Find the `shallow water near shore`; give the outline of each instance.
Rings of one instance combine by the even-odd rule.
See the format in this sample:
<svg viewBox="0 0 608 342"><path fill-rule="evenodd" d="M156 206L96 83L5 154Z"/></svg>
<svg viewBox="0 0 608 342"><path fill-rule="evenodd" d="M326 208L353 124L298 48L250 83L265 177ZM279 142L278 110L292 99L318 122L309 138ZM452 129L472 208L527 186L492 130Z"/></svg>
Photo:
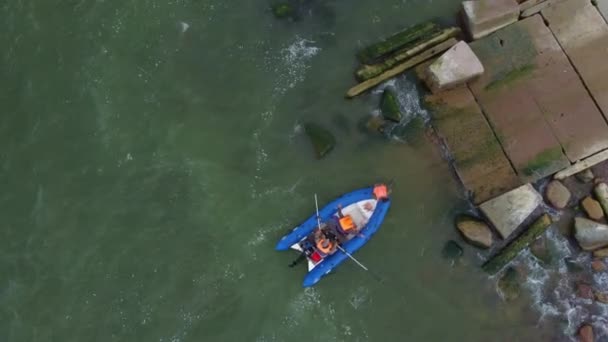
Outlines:
<svg viewBox="0 0 608 342"><path fill-rule="evenodd" d="M446 240L459 239L452 224L453 215L469 207L440 150L429 141L389 141L360 131L358 121L377 110L378 92L347 102L342 95L352 83L356 48L396 30L434 17L450 23L461 1L373 1L355 4L347 1L314 2L298 22L278 21L269 11L269 1L147 1L132 2L90 1L12 1L2 5L0 96L4 115L0 125L0 173L3 184L0 201L3 226L0 230L0 335L1 341L513 341L559 340L572 331L560 316L541 316L542 308L534 307L535 291L524 291L519 299L506 305L495 291L495 279L489 279L479 268L484 253L466 246L464 257L454 265L440 256ZM321 204L346 192L379 181L395 180L394 203L380 232L355 257L383 278L381 283L350 262L312 288L301 288L305 267L286 267L298 255L273 251L280 236L313 213L315 192ZM325 160L316 161L301 128L303 121L316 121L331 129L339 143ZM408 115L428 115L416 100L420 94L412 78L402 77L392 82Z"/></svg>

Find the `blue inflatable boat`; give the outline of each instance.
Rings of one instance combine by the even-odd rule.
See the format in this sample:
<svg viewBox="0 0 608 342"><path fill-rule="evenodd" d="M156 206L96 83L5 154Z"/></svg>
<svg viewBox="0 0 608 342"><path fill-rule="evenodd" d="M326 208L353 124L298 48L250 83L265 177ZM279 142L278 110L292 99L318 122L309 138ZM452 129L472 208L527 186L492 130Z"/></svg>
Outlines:
<svg viewBox="0 0 608 342"><path fill-rule="evenodd" d="M358 190L345 194L326 205L318 211L319 217L315 214L280 239L275 248L280 251L291 249L301 252L301 258L305 258L308 263L308 271L303 282L303 287L309 287L314 285L348 258L347 253L351 255L368 242L380 227L390 206L390 202L388 187L382 183L374 186Z"/></svg>

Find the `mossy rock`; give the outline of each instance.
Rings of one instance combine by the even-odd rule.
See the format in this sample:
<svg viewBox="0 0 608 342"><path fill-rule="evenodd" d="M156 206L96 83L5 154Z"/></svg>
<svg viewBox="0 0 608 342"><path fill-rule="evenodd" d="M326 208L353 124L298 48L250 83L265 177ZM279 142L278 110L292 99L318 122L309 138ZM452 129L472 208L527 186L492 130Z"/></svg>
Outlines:
<svg viewBox="0 0 608 342"><path fill-rule="evenodd" d="M296 11L294 7L288 2L281 2L283 3L279 3L272 5L271 9L275 17L279 19L294 18L296 13Z"/></svg>
<svg viewBox="0 0 608 342"><path fill-rule="evenodd" d="M400 110L399 104L396 97L395 93L390 89L385 89L382 95L380 106L381 111L384 118L391 121L396 122L400 122L403 116Z"/></svg>
<svg viewBox="0 0 608 342"><path fill-rule="evenodd" d="M424 118L420 116L415 116L410 120L406 123L402 123L396 126L391 133L395 136L411 144L417 144L423 141L424 134L426 126L426 123Z"/></svg>
<svg viewBox="0 0 608 342"><path fill-rule="evenodd" d="M463 254L463 250L461 246L456 242L452 240L448 240L445 244L442 250L442 254L443 258L455 261L460 258Z"/></svg>
<svg viewBox="0 0 608 342"><path fill-rule="evenodd" d="M524 249L546 231L546 230L552 223L551 218L546 214L544 214L539 218L523 233L518 237L512 241L498 253L485 262L482 267L484 271L490 274L495 274L519 254L520 251Z"/></svg>
<svg viewBox="0 0 608 342"><path fill-rule="evenodd" d="M357 55L358 59L363 63L369 64L389 55L393 52L406 46L414 45L421 41L425 40L441 31L441 30L436 24L429 22L426 23L418 24L392 35L380 42L371 45L361 50Z"/></svg>
<svg viewBox="0 0 608 342"><path fill-rule="evenodd" d="M334 147L336 142L335 138L332 133L321 126L317 124L313 123L306 123L304 126L306 133L310 139L314 149L317 159L321 159L331 151Z"/></svg>
<svg viewBox="0 0 608 342"><path fill-rule="evenodd" d="M521 288L519 282L519 275L517 271L512 267L508 267L505 271L501 276L499 280L497 285L503 297L507 301L511 301L518 298L520 294Z"/></svg>

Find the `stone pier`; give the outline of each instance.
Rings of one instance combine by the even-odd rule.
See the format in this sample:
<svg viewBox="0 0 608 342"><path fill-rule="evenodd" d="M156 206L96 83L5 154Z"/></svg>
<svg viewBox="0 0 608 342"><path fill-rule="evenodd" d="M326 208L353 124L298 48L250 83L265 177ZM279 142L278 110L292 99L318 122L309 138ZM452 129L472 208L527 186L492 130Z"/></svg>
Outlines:
<svg viewBox="0 0 608 342"><path fill-rule="evenodd" d="M608 25L597 8L588 0L561 0L551 2L539 13L512 24L471 43L471 47L485 68L485 73L480 77L457 89L432 95L427 100L433 112L433 125L452 153L455 169L463 184L472 194L473 201L478 204L523 184L536 181L554 174L581 160L608 149Z"/></svg>

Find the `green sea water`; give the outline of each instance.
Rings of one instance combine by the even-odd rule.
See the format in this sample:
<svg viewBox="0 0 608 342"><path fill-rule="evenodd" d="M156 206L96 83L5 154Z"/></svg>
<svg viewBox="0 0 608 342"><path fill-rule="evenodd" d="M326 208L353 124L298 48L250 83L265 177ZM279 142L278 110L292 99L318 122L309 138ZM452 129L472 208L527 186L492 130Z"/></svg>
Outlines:
<svg viewBox="0 0 608 342"><path fill-rule="evenodd" d="M468 207L454 175L433 142L388 140L360 131L357 123L378 108L379 92L349 101L342 96L353 83L356 50L395 30L434 18L451 23L461 1L450 0L311 1L298 22L274 19L268 1L160 0L7 0L0 2L0 218L0 341L515 341L535 341L549 338L527 298L505 305L495 291L495 282L479 271L480 252L470 247L455 265L441 257L441 248L448 239L459 239L452 225L453 215ZM349 261L313 288L301 288L305 267L286 267L298 255L274 250L275 243L287 231L313 213L315 192L322 204L343 193L378 181L394 180L393 205L380 232L355 256L383 279L381 283ZM339 143L328 157L318 162L300 128L304 121L320 122L334 133ZM398 90L401 103L410 116L429 114L419 104L420 91L411 77L401 77L389 84Z"/></svg>

